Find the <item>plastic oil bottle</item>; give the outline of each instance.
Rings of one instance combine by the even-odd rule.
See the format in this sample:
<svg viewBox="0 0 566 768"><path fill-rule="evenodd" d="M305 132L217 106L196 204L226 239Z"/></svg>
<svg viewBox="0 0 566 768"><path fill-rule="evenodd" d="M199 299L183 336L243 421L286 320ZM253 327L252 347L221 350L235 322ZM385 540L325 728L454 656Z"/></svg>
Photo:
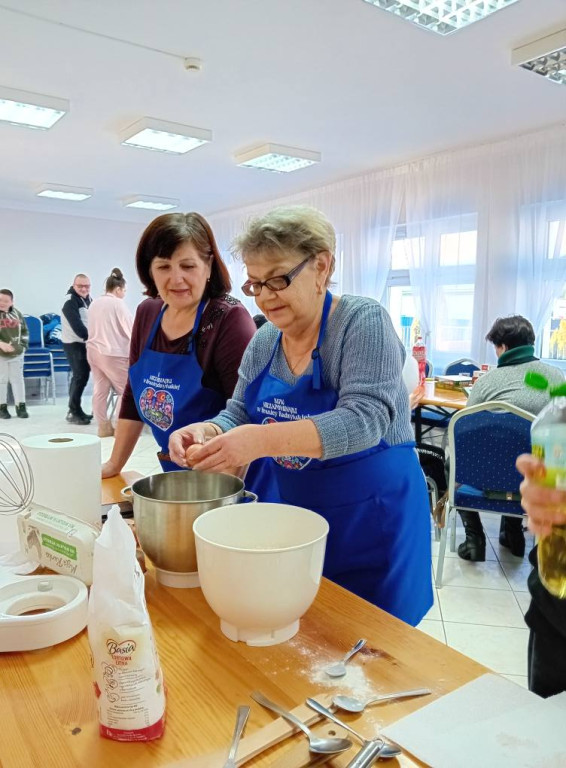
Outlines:
<svg viewBox="0 0 566 768"><path fill-rule="evenodd" d="M529 386L542 390L549 389L550 401L532 423L531 433L532 453L545 464L546 474L540 483L562 490L566 490L566 383L550 388L548 380L542 375L534 371L528 371L525 377L525 383ZM550 593L560 598L566 598L566 525L555 525L550 534L541 539L538 544L538 561L540 578Z"/></svg>

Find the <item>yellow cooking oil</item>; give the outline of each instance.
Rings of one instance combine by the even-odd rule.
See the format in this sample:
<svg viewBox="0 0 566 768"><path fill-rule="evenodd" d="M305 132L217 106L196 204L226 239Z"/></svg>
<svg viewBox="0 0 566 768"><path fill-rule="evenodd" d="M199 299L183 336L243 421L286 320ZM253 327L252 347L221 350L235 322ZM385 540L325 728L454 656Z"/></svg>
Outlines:
<svg viewBox="0 0 566 768"><path fill-rule="evenodd" d="M546 472L545 476L540 482L544 485L566 491L566 383L549 389L550 401L533 422L531 429L532 452L545 464ZM538 544L538 567L541 580L549 592L559 598L566 599L566 525L555 525L549 535L541 538ZM548 382L545 377L538 373L531 371L526 374L525 381L528 385L538 389L548 389Z"/></svg>

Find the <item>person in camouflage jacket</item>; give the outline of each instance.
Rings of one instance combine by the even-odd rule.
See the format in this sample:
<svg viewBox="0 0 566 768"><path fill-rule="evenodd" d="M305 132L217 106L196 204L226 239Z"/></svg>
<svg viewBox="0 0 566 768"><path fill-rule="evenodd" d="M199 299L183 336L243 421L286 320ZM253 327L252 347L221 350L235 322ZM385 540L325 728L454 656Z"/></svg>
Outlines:
<svg viewBox="0 0 566 768"><path fill-rule="evenodd" d="M25 402L25 389L23 373L24 354L29 345L29 334L27 324L21 312L14 307L13 294L9 289L0 289L0 419L12 418L7 405L8 383L10 383L16 407L17 417L28 418Z"/></svg>

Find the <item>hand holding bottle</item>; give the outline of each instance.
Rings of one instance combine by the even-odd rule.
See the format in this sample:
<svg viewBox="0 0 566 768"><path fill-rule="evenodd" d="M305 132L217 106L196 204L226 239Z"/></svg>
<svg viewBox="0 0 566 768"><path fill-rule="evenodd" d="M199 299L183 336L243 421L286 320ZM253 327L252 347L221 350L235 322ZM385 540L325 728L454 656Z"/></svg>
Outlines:
<svg viewBox="0 0 566 768"><path fill-rule="evenodd" d="M536 535L545 536L551 533L553 526L558 525L566 525L566 492L541 484L544 480L546 471L543 463L533 455L524 454L518 457L516 465L518 470L525 478L520 487L522 499L521 503L528 516L528 528Z"/></svg>
<svg viewBox="0 0 566 768"><path fill-rule="evenodd" d="M538 525L540 538L537 549L539 573L542 582L550 593L560 598L566 599L566 520L564 502L564 493L566 489L566 383L551 387L547 378L535 371L527 371L524 382L529 386L539 390L548 390L550 401L534 420L531 427L532 454L540 460L540 465L531 468L537 476L535 482L549 491L546 497L539 495L536 509L542 522ZM563 519L553 520L556 515Z"/></svg>

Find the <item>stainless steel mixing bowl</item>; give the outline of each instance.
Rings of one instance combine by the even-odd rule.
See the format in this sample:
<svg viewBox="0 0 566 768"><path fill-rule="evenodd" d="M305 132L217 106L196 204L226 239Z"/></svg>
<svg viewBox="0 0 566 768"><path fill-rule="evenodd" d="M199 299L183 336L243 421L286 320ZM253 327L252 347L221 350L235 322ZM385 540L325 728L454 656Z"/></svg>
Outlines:
<svg viewBox="0 0 566 768"><path fill-rule="evenodd" d="M131 486L136 533L143 551L158 569L183 574L197 571L193 524L197 517L210 509L239 502L246 497L255 501L255 495L244 490L244 482L236 476L225 474L182 470L153 475L136 481ZM123 491L124 495L129 495L130 487Z"/></svg>

